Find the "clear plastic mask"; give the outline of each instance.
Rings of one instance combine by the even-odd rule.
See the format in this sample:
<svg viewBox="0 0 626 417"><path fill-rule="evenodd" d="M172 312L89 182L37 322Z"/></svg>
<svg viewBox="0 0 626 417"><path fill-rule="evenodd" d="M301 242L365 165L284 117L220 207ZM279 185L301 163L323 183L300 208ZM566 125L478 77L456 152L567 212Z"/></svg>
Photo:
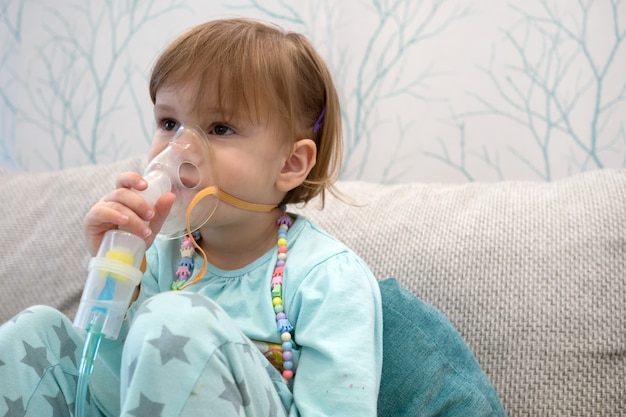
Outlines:
<svg viewBox="0 0 626 417"><path fill-rule="evenodd" d="M151 205L164 193L170 191L175 194L176 198L169 214L159 233L158 238L172 239L180 237L187 233L187 225L192 232L203 226L215 212L218 202L217 181L209 142L203 130L193 125L183 124L176 132L165 149L150 161L144 173L144 177L149 185L147 190L140 193ZM204 196L200 199L193 200L202 190Z"/></svg>

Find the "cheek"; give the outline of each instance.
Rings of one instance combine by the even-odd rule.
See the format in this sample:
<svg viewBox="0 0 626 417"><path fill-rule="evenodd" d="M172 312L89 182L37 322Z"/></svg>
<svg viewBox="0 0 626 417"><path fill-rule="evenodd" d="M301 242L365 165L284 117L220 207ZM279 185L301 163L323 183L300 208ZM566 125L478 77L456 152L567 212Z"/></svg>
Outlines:
<svg viewBox="0 0 626 417"><path fill-rule="evenodd" d="M227 161L223 159L218 159L213 168L214 168L215 176L218 187L223 188L225 191L237 193L248 193L251 186L251 184L256 184L255 179L259 179L256 175L250 173L255 171L249 165L244 163L240 160L233 161L231 160Z"/></svg>
<svg viewBox="0 0 626 417"><path fill-rule="evenodd" d="M230 164L226 164L220 161L219 161L214 164L213 169L217 178L219 183L223 186L227 186L235 184L241 184L243 179L241 171L237 165Z"/></svg>

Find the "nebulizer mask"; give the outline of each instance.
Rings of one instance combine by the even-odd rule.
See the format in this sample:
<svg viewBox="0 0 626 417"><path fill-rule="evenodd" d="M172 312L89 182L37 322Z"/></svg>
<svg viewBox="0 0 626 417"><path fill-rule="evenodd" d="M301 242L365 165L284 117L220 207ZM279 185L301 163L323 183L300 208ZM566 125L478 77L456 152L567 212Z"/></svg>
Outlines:
<svg viewBox="0 0 626 417"><path fill-rule="evenodd" d="M75 415L84 416L88 382L102 337L117 339L133 294L142 277L141 266L146 248L145 240L135 235L119 230L111 230L106 233L96 256L90 260L88 277L74 322L74 326L85 331L85 343L79 371ZM176 197L170 212L157 237L167 239L177 238L197 230L207 222L216 209L219 197L209 142L202 130L191 125L182 125L175 133L164 150L151 160L143 174L148 186L145 191L137 191L152 207L164 192L173 192Z"/></svg>
<svg viewBox="0 0 626 417"><path fill-rule="evenodd" d="M148 189L138 193L152 205L165 192L169 191L177 195L168 216L161 228L157 237L163 239L174 239L197 230L206 223L216 209L218 201L218 195L216 175L213 171L214 166L209 143L205 133L199 128L192 125L182 125L176 132L166 148L150 161L144 173L144 178L148 183Z"/></svg>
<svg viewBox="0 0 626 417"><path fill-rule="evenodd" d="M144 178L149 186L143 191L137 191L152 207L163 193L172 192L176 197L170 212L156 238L169 239L178 238L198 229L207 222L217 207L218 195L209 142L201 129L191 125L182 125L175 133L166 148L150 161L144 173ZM88 278L74 323L77 328L87 330L92 322L94 315L101 316L102 332L107 338L117 338L123 320L135 287L139 282L142 275L140 268L146 248L144 240L132 234L118 230L111 230L105 234L97 255L90 261Z"/></svg>

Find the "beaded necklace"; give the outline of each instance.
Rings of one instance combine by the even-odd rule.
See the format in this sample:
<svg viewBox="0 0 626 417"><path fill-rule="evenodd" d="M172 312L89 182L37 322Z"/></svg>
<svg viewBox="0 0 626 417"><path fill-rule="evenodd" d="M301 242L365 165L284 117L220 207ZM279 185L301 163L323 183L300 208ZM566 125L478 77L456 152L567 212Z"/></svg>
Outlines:
<svg viewBox="0 0 626 417"><path fill-rule="evenodd" d="M290 216L285 213L286 207L282 204L280 207L282 214L277 221L278 230L277 235L277 261L275 265L271 280L271 295L273 309L275 314L276 326L282 342L282 355L283 361L282 368L282 375L285 380L289 380L294 377L293 362L293 346L291 333L294 329L287 317L285 313L282 288L283 288L284 269L287 258L287 233L293 222ZM181 260L175 274L176 279L171 285L172 290L181 290L187 283L193 272L194 267L193 258L195 244L200 238L199 232L194 232L191 237L185 236L181 245Z"/></svg>

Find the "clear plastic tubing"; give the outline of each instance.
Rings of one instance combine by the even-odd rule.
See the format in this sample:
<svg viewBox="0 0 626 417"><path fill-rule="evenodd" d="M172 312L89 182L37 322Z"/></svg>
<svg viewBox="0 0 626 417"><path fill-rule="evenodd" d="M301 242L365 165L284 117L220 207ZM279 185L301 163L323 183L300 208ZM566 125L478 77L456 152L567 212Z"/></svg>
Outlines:
<svg viewBox="0 0 626 417"><path fill-rule="evenodd" d="M128 307L135 289L141 280L142 272L140 268L145 254L146 245L143 239L130 233L119 230L110 230L105 234L97 255L90 260L88 277L74 322L74 327L85 331L85 342L81 360L75 405L75 417L85 417L86 396L89 379L102 338L117 339ZM156 170L147 174L144 178L148 183L147 190L138 192L152 207L162 194L171 190L171 183L167 173Z"/></svg>

